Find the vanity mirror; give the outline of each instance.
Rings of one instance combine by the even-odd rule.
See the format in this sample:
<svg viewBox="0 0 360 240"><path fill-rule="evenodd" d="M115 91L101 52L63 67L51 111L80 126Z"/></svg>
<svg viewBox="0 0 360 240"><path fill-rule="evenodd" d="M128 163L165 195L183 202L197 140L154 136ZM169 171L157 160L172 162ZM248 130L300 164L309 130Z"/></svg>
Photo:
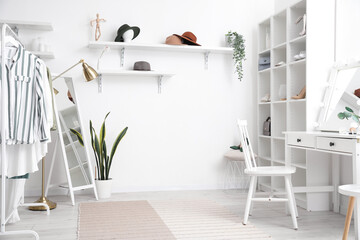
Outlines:
<svg viewBox="0 0 360 240"><path fill-rule="evenodd" d="M315 125L317 130L326 131L339 132L348 131L353 121L349 120L345 121L338 118L337 113L345 111L345 107L349 107L353 109L356 114L360 114L360 98L355 95L354 91L360 88L360 61L343 65L337 65L332 68L330 72L328 84L326 87L322 105L319 114L318 121Z"/></svg>

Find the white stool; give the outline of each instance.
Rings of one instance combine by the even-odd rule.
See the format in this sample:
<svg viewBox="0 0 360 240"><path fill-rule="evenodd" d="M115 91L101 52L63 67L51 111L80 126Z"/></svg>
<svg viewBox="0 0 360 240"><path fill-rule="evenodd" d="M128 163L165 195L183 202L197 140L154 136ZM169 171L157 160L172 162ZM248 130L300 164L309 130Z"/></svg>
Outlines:
<svg viewBox="0 0 360 240"><path fill-rule="evenodd" d="M347 212L344 229L343 236L343 238L341 239L345 240L348 238L348 234L352 216L353 208L354 210L355 197L360 197L360 185L352 184L348 184L350 185L345 185L339 186L339 193L348 196L350 196Z"/></svg>
<svg viewBox="0 0 360 240"><path fill-rule="evenodd" d="M226 167L224 175L224 189L233 188L243 189L247 189L249 186L250 181L250 177L249 177L243 173L246 167L244 160L245 162L244 154L238 150L229 150L224 156L227 162L226 163Z"/></svg>

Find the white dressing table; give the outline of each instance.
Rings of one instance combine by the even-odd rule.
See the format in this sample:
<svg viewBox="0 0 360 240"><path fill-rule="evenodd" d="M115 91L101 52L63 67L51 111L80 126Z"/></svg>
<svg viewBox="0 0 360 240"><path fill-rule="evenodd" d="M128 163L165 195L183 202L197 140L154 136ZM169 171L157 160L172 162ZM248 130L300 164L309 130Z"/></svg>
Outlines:
<svg viewBox="0 0 360 240"><path fill-rule="evenodd" d="M353 175L352 184L360 184L360 135L355 135L315 131L298 131L288 132L284 132L285 136L286 152L288 152L290 148L295 148L313 151L317 151L342 155L352 156L352 169ZM339 205L338 198L338 192L337 187L339 183L339 173L335 173L340 169L333 169L333 175L334 195L333 199L334 205L334 211L338 212ZM356 198L354 221L355 233L356 239L360 240L360 222L358 219L358 214L360 214L360 198ZM286 158L286 165L291 166L290 158Z"/></svg>

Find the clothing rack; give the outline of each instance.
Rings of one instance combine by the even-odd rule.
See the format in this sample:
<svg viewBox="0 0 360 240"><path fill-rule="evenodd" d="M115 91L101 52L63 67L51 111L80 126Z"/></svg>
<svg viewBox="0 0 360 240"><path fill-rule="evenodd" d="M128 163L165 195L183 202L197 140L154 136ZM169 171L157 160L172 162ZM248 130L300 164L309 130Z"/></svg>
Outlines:
<svg viewBox="0 0 360 240"><path fill-rule="evenodd" d="M36 231L29 230L6 231L5 226L10 217L13 213L12 212L6 220L6 191L5 187L7 172L6 145L6 136L5 132L6 126L5 127L6 114L5 110L7 107L5 99L6 84L5 81L6 77L5 70L5 45L6 43L5 38L9 32L17 41L21 43L17 35L7 24L3 24L1 34L1 67L2 71L1 82L1 144L1 180L1 219L0 236L11 235L33 235L36 240L40 239ZM25 203L21 202L20 206L44 206L47 210L47 216L50 213L48 205L41 203Z"/></svg>

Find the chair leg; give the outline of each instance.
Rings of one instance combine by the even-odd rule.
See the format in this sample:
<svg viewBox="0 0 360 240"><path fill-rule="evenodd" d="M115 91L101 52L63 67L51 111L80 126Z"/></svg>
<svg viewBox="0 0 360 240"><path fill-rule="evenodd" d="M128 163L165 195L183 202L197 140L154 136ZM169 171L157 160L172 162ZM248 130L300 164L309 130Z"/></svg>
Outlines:
<svg viewBox="0 0 360 240"><path fill-rule="evenodd" d="M247 199L245 210L243 222L244 225L248 224L247 223L248 217L249 215L251 203L253 194L255 181L256 177L255 176L251 176L250 187L249 185L249 190L248 194Z"/></svg>
<svg viewBox="0 0 360 240"><path fill-rule="evenodd" d="M253 188L254 188L252 196L253 199L255 196L256 191L257 187L257 176L254 176L255 180L254 179L254 184ZM252 201L250 204L250 210L249 214L251 217L252 213L254 204Z"/></svg>
<svg viewBox="0 0 360 240"><path fill-rule="evenodd" d="M285 185L288 198L288 205L291 215L294 229L297 230L298 228L296 216L294 205L295 199L293 197L291 187L291 182L290 175L286 175L288 176L285 176Z"/></svg>
<svg viewBox="0 0 360 240"><path fill-rule="evenodd" d="M343 240L347 240L348 236L349 229L351 221L352 215L353 210L355 201L355 197L351 196L350 197L347 212L345 223L343 235Z"/></svg>
<svg viewBox="0 0 360 240"><path fill-rule="evenodd" d="M296 201L293 189L292 181L291 180L291 175L289 179L289 180L291 192L292 195L294 200L294 205L296 217L299 217L298 212Z"/></svg>

